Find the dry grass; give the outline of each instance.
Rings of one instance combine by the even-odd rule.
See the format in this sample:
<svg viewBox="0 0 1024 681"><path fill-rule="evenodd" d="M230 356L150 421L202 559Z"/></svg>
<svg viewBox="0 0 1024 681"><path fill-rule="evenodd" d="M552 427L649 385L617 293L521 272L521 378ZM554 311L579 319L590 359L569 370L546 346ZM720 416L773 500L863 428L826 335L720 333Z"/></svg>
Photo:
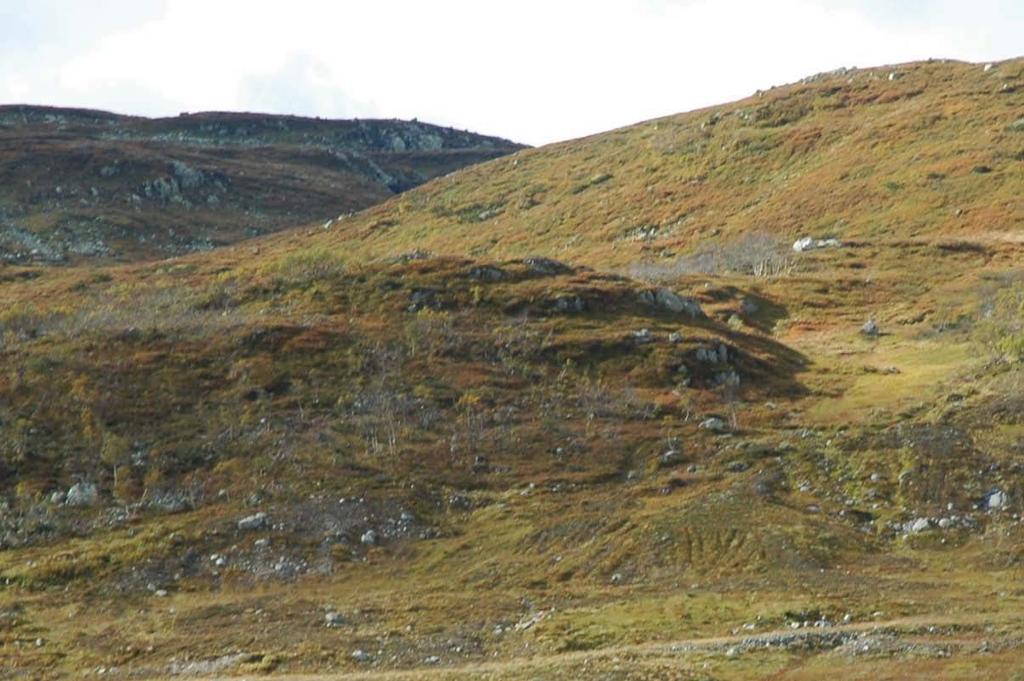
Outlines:
<svg viewBox="0 0 1024 681"><path fill-rule="evenodd" d="M130 268L0 268L0 450L3 534L14 547L0 551L0 656L15 673L54 677L115 666L117 675L157 676L177 665L245 653L225 674L352 674L404 678L812 678L838 673L850 678L1012 678L1019 668L1022 564L1020 430L1010 387L1020 383L1014 367L992 365L970 337L980 297L1018 268L1019 177L999 151L1012 143L1013 98L994 87L1018 78L1019 61L984 72L974 65L930 63L900 67L906 76L890 83L879 70L775 90L753 100L525 153L447 177L332 228L295 231L247 246ZM845 246L791 256L799 266L766 278L737 266L718 273L673 271L668 286L702 304L705 320L642 303L647 283L611 273L638 261L662 263L713 244L740 243L751 228L781 238L839 232ZM903 648L863 655L831 650L764 651L732 657L716 647L673 652L670 643L781 629L812 616L838 621L848 613L855 628L888 621ZM47 504L48 494L84 477L99 483L104 509L74 510ZM974 527L906 536L895 528L917 516L969 515ZM365 527L391 528L403 509L414 513L416 531L361 545ZM563 257L573 268L543 275L515 255ZM736 433L718 436L698 424L710 415L735 416ZM235 521L258 510L268 511L274 525L248 535ZM193 506L172 514L153 500L186 491ZM1006 490L1011 505L997 512L978 508L992 489ZM358 505L358 523L338 534L343 498ZM882 328L874 339L858 333L869 316ZM738 395L722 390L730 371L741 377ZM338 629L324 626L331 608L347 618ZM984 176L969 172L981 160L997 168ZM371 665L351 659L356 648L373 654ZM420 249L443 255L392 259ZM311 569L276 572L278 561Z"/></svg>

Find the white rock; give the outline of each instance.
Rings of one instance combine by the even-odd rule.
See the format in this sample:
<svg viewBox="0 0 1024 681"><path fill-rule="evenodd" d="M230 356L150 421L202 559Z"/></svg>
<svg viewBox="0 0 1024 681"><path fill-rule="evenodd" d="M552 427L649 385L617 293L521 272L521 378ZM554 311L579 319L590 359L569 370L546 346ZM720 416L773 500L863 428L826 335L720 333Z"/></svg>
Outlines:
<svg viewBox="0 0 1024 681"><path fill-rule="evenodd" d="M919 518L908 522L904 527L907 534L916 534L928 530L931 526L930 520L926 518Z"/></svg>
<svg viewBox="0 0 1024 681"><path fill-rule="evenodd" d="M700 428L714 432L720 433L728 430L728 424L722 419L718 417L709 417L700 423Z"/></svg>
<svg viewBox="0 0 1024 681"><path fill-rule="evenodd" d="M263 511L241 519L237 522L237 526L240 531L251 531L263 529L268 525L269 517Z"/></svg>
<svg viewBox="0 0 1024 681"><path fill-rule="evenodd" d="M995 490L989 494L986 500L986 505L989 510L998 510L1004 508L1009 500L1006 493L1001 490Z"/></svg>
<svg viewBox="0 0 1024 681"><path fill-rule="evenodd" d="M76 507L94 506L98 500L98 490L95 484L85 482L75 483L68 491L65 500L66 505Z"/></svg>
<svg viewBox="0 0 1024 681"><path fill-rule="evenodd" d="M796 252L802 252L811 250L815 247L816 241L813 237L803 237L794 242L792 249Z"/></svg>
<svg viewBox="0 0 1024 681"><path fill-rule="evenodd" d="M633 337L636 342L642 344L653 342L653 335L648 328L642 328L642 329L632 332Z"/></svg>
<svg viewBox="0 0 1024 681"><path fill-rule="evenodd" d="M807 236L795 241L792 248L796 252L804 252L817 249L826 248L834 248L841 247L842 243L839 239L832 237L821 239L817 239L813 237Z"/></svg>

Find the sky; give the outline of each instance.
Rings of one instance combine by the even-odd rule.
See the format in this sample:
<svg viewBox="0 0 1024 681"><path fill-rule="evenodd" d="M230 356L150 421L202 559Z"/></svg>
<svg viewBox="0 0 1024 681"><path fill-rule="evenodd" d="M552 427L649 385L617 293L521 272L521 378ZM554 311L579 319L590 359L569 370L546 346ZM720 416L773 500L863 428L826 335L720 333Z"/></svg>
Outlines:
<svg viewBox="0 0 1024 681"><path fill-rule="evenodd" d="M339 118L411 118L499 136L534 145L587 135L643 120L720 103L841 66L866 67L929 58L948 58L984 62L1024 55L1024 0L295 0L267 2L260 0L0 0L0 102L89 107L152 117L207 110L255 111Z"/></svg>

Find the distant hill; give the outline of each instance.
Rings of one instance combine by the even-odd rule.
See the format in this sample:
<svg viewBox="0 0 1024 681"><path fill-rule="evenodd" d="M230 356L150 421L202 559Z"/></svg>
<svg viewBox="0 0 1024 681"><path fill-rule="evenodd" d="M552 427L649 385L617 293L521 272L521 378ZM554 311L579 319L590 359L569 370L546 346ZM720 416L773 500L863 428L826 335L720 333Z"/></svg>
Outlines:
<svg viewBox="0 0 1024 681"><path fill-rule="evenodd" d="M28 106L0 106L0 260L11 262L65 262L83 259L126 260L162 257L211 248L293 225L360 210L433 178L522 148L508 141L417 122L390 120L330 120L248 113L198 113L158 119L125 116L99 111Z"/></svg>

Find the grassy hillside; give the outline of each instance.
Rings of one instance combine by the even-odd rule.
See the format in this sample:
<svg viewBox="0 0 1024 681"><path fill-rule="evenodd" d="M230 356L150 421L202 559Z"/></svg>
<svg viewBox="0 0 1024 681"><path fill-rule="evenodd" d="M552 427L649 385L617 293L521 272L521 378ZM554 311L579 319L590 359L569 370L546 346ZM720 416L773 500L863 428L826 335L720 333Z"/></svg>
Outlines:
<svg viewBox="0 0 1024 681"><path fill-rule="evenodd" d="M104 112L24 106L1 106L0 111L0 260L15 262L119 261L161 258L215 247L314 220L320 222L367 207L434 177L520 149L507 141L414 122L394 121L340 121L257 114L204 113L157 119L120 116Z"/></svg>
<svg viewBox="0 0 1024 681"><path fill-rule="evenodd" d="M857 241L940 237L1016 241L1020 222L1024 142L1024 61L1012 60L991 66L940 61L822 74L727 105L655 120L596 136L522 152L495 162L470 168L365 213L334 233L335 242L374 256L414 247L439 253L492 257L520 257L536 252L602 267L650 262L664 265L696 250L760 232L792 241L806 235Z"/></svg>
<svg viewBox="0 0 1024 681"><path fill-rule="evenodd" d="M306 674L294 678L611 679L1021 678L1024 512L1021 220L1021 60L992 66L934 62L819 76L733 104L509 156L435 180L354 216L171 260L106 267L0 266L0 660L0 675L154 677ZM821 242L798 253L792 242L805 235Z"/></svg>

